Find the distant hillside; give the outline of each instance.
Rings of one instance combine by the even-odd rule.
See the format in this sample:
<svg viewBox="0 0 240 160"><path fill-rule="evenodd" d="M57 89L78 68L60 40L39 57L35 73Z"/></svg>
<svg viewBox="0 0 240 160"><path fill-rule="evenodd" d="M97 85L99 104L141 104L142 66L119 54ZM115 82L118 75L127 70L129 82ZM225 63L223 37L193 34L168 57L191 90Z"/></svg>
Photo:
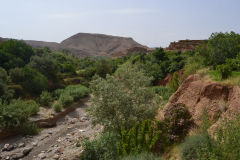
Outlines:
<svg viewBox="0 0 240 160"><path fill-rule="evenodd" d="M55 50L59 51L64 50L68 50L70 53L74 54L79 57L88 56L103 56L118 57L130 54L130 50L131 52L138 51L147 51L150 49L149 48L138 43L131 38L121 37L108 35L100 34L79 33L77 34L72 36L64 40L60 43L50 42L39 41L29 40L23 40L28 44L32 46L32 47L39 48L49 47L51 50ZM2 41L6 41L7 39L0 38L0 42Z"/></svg>
<svg viewBox="0 0 240 160"><path fill-rule="evenodd" d="M170 51L182 51L182 52L194 50L195 49L200 45L207 42L207 40L181 40L177 42L171 42L169 46L166 48L165 49L165 50Z"/></svg>

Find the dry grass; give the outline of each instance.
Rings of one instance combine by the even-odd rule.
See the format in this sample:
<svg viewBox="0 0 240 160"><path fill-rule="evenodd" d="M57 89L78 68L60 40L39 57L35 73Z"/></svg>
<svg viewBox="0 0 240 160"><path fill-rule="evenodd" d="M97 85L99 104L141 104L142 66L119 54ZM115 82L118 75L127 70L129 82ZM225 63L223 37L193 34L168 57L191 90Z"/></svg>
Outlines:
<svg viewBox="0 0 240 160"><path fill-rule="evenodd" d="M171 148L170 148L162 155L162 159L165 160L181 160L180 152L179 148L179 144L177 145L171 146Z"/></svg>

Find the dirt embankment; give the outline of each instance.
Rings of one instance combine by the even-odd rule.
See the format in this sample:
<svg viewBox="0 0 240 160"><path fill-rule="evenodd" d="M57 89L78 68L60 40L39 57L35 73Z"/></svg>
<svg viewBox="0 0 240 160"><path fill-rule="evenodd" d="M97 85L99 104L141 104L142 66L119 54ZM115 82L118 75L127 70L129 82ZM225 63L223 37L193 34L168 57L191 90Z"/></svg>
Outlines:
<svg viewBox="0 0 240 160"><path fill-rule="evenodd" d="M237 112L240 112L240 90L239 86L230 86L224 85L214 82L206 82L202 80L200 76L195 74L190 76L186 79L175 93L170 99L168 104L164 108L163 113L166 108L168 108L171 103L184 103L189 110L195 122L198 126L200 123L200 119L205 107L208 112L210 118L216 122L218 121L220 117L227 116L231 115ZM162 118L162 112L159 112L158 118Z"/></svg>

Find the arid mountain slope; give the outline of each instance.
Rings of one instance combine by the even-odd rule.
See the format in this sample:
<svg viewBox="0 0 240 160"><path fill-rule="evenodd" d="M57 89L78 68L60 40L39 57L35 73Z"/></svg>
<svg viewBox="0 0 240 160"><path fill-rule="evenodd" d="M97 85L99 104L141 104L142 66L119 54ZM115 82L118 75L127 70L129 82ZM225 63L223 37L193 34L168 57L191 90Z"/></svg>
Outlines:
<svg viewBox="0 0 240 160"><path fill-rule="evenodd" d="M172 103L184 103L189 110L196 124L200 124L200 119L203 112L204 108L206 108L209 114L211 119L216 122L218 121L220 117L232 115L236 113L236 112L240 112L240 88L237 86L230 86L224 85L214 82L207 82L201 79L200 75L195 74L190 76L183 82L179 88L175 93L170 99L168 104L164 108L164 110L159 113L158 118L161 119L164 112L170 105Z"/></svg>
<svg viewBox="0 0 240 160"><path fill-rule="evenodd" d="M26 43L34 47L39 48L47 47L53 50L61 51L62 50L67 50L71 53L74 54L79 57L88 56L101 56L118 57L122 56L127 55L135 51L147 51L150 49L149 48L138 43L131 38L122 37L107 35L101 34L79 33L77 34L72 36L64 40L60 43L50 42L39 41L29 40L24 40ZM0 42L8 40L7 38L0 38Z"/></svg>
<svg viewBox="0 0 240 160"><path fill-rule="evenodd" d="M79 33L61 42L60 44L62 48L67 48L71 50L78 51L79 51L79 54L83 54L86 53L91 56L96 56L94 55L103 56L111 56L120 53L125 54L123 53L127 53L127 50L131 48L137 47L141 47L146 48L135 41L131 38L126 38L122 37L112 36L100 34Z"/></svg>

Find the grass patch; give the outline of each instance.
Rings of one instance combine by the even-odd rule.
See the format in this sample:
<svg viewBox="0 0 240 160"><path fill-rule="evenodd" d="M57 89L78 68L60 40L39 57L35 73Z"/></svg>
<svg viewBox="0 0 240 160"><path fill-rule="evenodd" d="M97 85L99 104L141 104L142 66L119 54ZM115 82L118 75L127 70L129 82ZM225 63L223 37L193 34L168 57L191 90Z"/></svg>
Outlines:
<svg viewBox="0 0 240 160"><path fill-rule="evenodd" d="M223 83L223 84L232 85L240 85L240 72L234 71L232 71L232 75L228 78L224 80L221 79L221 76L219 72L215 70L216 71L209 71L208 73L213 81L217 81Z"/></svg>

